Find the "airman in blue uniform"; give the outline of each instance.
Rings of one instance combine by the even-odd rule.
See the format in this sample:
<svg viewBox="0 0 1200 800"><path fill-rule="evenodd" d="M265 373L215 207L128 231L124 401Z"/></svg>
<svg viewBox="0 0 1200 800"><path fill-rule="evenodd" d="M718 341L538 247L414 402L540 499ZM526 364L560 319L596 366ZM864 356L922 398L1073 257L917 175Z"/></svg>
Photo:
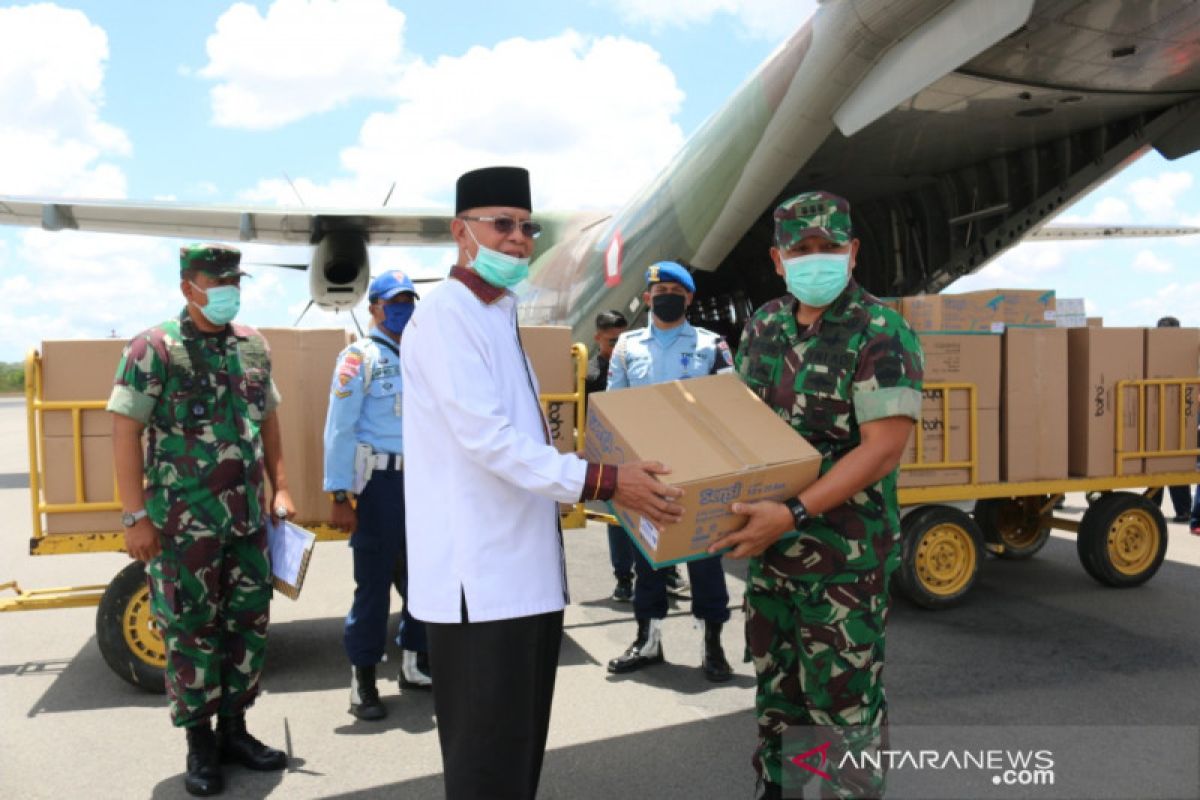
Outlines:
<svg viewBox="0 0 1200 800"><path fill-rule="evenodd" d="M719 335L686 322L685 313L694 296L695 284L687 270L675 262L658 262L646 271L647 292L642 296L651 311L647 327L622 333L610 359L607 389L612 390L704 376L733 370L733 360L727 344ZM666 573L670 570L655 570L640 551L635 554L634 610L637 623L637 637L625 653L609 662L608 671L615 673L629 672L664 660L661 638L661 624L668 610ZM717 682L730 680L733 672L725 657L720 638L722 626L729 619L728 596L720 555L687 562L692 588L692 615L703 621L705 629L702 668L707 678Z"/></svg>
<svg viewBox="0 0 1200 800"><path fill-rule="evenodd" d="M383 719L387 714L376 687L376 665L384 659L391 587L394 579L404 601L399 640L402 651L400 685L429 690L431 683L423 665L426 649L425 626L408 614L403 477L402 392L398 342L419 297L411 280L401 271L390 271L375 278L368 289L369 309L374 324L368 338L353 343L339 355L333 376L324 436L324 488L333 498L332 524L352 533L355 587L353 603L345 622L344 645L352 667L350 713L363 720Z"/></svg>

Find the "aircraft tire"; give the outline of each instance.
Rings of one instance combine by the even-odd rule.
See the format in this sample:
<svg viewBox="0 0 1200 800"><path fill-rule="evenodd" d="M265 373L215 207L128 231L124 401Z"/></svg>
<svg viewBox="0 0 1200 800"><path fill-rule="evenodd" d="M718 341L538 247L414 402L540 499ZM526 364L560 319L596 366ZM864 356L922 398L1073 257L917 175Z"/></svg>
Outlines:
<svg viewBox="0 0 1200 800"><path fill-rule="evenodd" d="M150 596L143 562L134 561L122 569L109 584L102 597L97 612L96 628L98 645L105 662L122 679L148 692L165 693L165 647L150 611Z"/></svg>

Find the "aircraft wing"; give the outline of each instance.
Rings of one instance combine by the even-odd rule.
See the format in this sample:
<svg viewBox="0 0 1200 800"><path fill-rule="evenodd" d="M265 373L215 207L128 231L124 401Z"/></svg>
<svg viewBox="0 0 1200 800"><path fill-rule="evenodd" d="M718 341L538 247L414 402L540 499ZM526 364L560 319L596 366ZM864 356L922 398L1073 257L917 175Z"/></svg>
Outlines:
<svg viewBox="0 0 1200 800"><path fill-rule="evenodd" d="M1025 240L1066 240L1070 241L1117 238L1173 237L1200 234L1200 227L1182 226L1153 226L1126 224L1102 225L1064 225L1043 226L1026 235Z"/></svg>
<svg viewBox="0 0 1200 800"><path fill-rule="evenodd" d="M0 196L0 224L36 227L51 231L73 230L276 244L308 245L318 243L329 231L350 230L364 233L368 244L411 245L441 245L453 242L449 230L453 213L447 209L432 210L269 208L221 206L186 206L170 203L150 203L81 201Z"/></svg>

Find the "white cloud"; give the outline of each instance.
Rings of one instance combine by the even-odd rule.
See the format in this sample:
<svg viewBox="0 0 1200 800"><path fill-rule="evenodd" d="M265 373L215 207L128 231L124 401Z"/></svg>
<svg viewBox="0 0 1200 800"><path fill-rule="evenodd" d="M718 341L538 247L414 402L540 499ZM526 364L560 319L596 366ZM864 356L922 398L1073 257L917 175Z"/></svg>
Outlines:
<svg viewBox="0 0 1200 800"><path fill-rule="evenodd" d="M616 0L615 5L619 13L630 22L648 25L656 30L671 26L678 27L706 23L719 14L734 16L750 36L778 42L787 37L816 11L816 0Z"/></svg>
<svg viewBox="0 0 1200 800"><path fill-rule="evenodd" d="M0 106L0 174L5 194L123 197L127 188L123 171L103 159L129 155L131 148L124 131L102 120L104 68L109 54L106 31L91 23L82 12L41 4L0 9Z"/></svg>
<svg viewBox="0 0 1200 800"><path fill-rule="evenodd" d="M637 188L648 182L683 144L683 133L673 119L684 98L672 72L650 46L619 37L591 38L571 31L544 40L509 39L491 48L473 47L461 56L412 65L396 85L400 100L394 111L372 114L364 123L357 143L343 151L341 159L349 175L320 185L304 178L294 181L307 205L378 206L393 180L398 181L391 207L445 206L451 201L454 177L467 169L495 163L517 163L531 170L535 206L539 208L606 208L620 205ZM266 180L246 192L245 199L295 205L295 196L285 181ZM480 84L479 75L494 76L492 82ZM504 91L492 90L498 81Z"/></svg>
<svg viewBox="0 0 1200 800"><path fill-rule="evenodd" d="M1179 198L1193 186L1193 176L1188 172L1164 172L1155 177L1138 179L1131 184L1129 191L1135 204L1150 217L1152 222L1164 223L1174 221L1176 213L1176 204Z"/></svg>
<svg viewBox="0 0 1200 800"><path fill-rule="evenodd" d="M214 123L229 128L268 129L341 106L357 98L389 95L400 72L405 15L382 0L274 0L264 16L249 3L235 3L218 19L215 33L207 40L208 63L198 74L218 82L211 90Z"/></svg>
<svg viewBox="0 0 1200 800"><path fill-rule="evenodd" d="M1173 264L1149 250L1141 250L1134 256L1133 266L1134 270L1141 272L1154 273L1162 274L1172 272L1174 268Z"/></svg>

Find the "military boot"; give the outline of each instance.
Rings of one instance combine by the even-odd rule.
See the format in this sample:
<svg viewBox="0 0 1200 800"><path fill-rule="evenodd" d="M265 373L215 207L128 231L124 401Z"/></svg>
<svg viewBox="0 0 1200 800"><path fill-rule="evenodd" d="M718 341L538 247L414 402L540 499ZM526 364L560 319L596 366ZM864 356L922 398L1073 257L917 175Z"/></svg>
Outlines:
<svg viewBox="0 0 1200 800"><path fill-rule="evenodd" d="M350 703L349 712L361 720L381 720L387 716L386 708L383 704L376 686L376 670L375 665L363 667L352 667L352 677L350 691Z"/></svg>
<svg viewBox="0 0 1200 800"><path fill-rule="evenodd" d="M705 621L702 651L702 668L707 679L712 682L726 682L732 678L733 671L724 654L721 641L722 622Z"/></svg>
<svg viewBox="0 0 1200 800"><path fill-rule="evenodd" d="M283 751L267 746L247 731L244 715L218 718L217 735L222 761L239 763L244 767L257 771L275 771L284 769L288 762L287 755Z"/></svg>
<svg viewBox="0 0 1200 800"><path fill-rule="evenodd" d="M763 783L763 792L757 800L782 800L782 786L768 781Z"/></svg>
<svg viewBox="0 0 1200 800"><path fill-rule="evenodd" d="M661 641L661 631L662 619L639 619L637 621L637 636L632 645L620 656L610 661L607 668L609 672L617 674L631 672L646 666L662 663L665 659Z"/></svg>
<svg viewBox="0 0 1200 800"><path fill-rule="evenodd" d="M220 765L218 742L209 723L206 719L204 722L186 727L188 750L186 762L185 788L188 793L195 796L209 796L221 793L225 785Z"/></svg>
<svg viewBox="0 0 1200 800"><path fill-rule="evenodd" d="M415 651L403 650L401 656L400 676L399 681L401 686L405 688L413 688L428 691L432 689L432 679L421 663L420 654Z"/></svg>

